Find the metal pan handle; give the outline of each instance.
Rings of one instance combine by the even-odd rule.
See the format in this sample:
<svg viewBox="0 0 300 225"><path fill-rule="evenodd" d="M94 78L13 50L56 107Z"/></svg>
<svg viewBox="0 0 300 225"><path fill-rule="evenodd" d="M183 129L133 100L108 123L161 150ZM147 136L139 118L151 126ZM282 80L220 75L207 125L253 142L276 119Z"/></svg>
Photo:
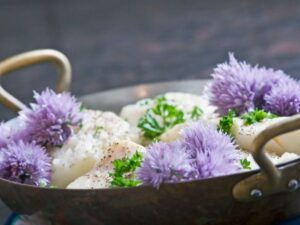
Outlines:
<svg viewBox="0 0 300 225"><path fill-rule="evenodd" d="M300 115L295 115L277 123L267 128L260 133L254 140L252 146L253 153L252 154L254 159L261 169L261 172L247 178L236 184L233 190L233 194L235 198L240 201L248 201L252 200L256 198L267 196L275 193L287 191L296 190L299 186L299 181L297 177L297 173L300 168L298 162L297 167L293 168L293 172L284 168L280 170L274 165L266 155L264 151L264 147L267 142L273 138L285 133L291 132L300 129Z"/></svg>
<svg viewBox="0 0 300 225"><path fill-rule="evenodd" d="M57 92L61 92L69 89L71 81L71 68L70 63L66 56L60 52L55 50L49 49L42 49L40 50L36 50L23 53L8 58L0 63L0 78L6 74L19 69L30 66L30 65L39 63L48 62L52 63L56 68L59 74L59 78L56 89ZM3 88L0 83L0 103L4 104L8 108L13 111L16 112L27 107L23 103L9 93Z"/></svg>

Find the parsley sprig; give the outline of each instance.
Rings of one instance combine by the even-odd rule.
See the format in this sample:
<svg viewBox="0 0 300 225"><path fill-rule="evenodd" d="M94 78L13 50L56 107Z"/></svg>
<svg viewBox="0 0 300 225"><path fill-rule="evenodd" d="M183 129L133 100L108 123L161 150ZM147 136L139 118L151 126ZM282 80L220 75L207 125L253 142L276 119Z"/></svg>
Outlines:
<svg viewBox="0 0 300 225"><path fill-rule="evenodd" d="M195 105L190 113L190 116L192 120L197 120L202 116L203 112L203 111L200 107L196 106Z"/></svg>
<svg viewBox="0 0 300 225"><path fill-rule="evenodd" d="M243 119L244 123L244 125L250 125L261 121L267 118L270 119L272 119L278 117L274 114L267 112L263 111L265 110L256 109L255 110L244 114L240 117Z"/></svg>
<svg viewBox="0 0 300 225"><path fill-rule="evenodd" d="M169 104L164 96L160 96L155 99L155 104L153 108L147 110L147 111L144 116L143 116L139 119L138 126L142 131L145 137L152 139L154 139L158 137L162 134L168 129L173 127L178 124L183 123L185 120L183 111L179 110L176 106ZM158 116L161 120L161 122L160 122L156 119Z"/></svg>
<svg viewBox="0 0 300 225"><path fill-rule="evenodd" d="M93 137L97 137L101 132L104 128L103 126L98 126L100 125L96 126L94 132Z"/></svg>
<svg viewBox="0 0 300 225"><path fill-rule="evenodd" d="M81 103L80 108L80 112L82 112L87 109L86 108L83 104L84 103Z"/></svg>
<svg viewBox="0 0 300 225"><path fill-rule="evenodd" d="M59 188L57 186L53 185L46 185L48 184L44 181L43 180L39 181L38 187L39 185L39 187L48 188L46 187L51 188Z"/></svg>
<svg viewBox="0 0 300 225"><path fill-rule="evenodd" d="M133 187L139 185L141 182L134 177L133 172L137 169L135 168L139 167L142 161L142 155L138 152L137 152L130 158L126 157L122 159L118 159L113 161L113 163L114 169L112 173L109 173L109 176L112 178L111 185L115 187Z"/></svg>
<svg viewBox="0 0 300 225"><path fill-rule="evenodd" d="M233 119L236 115L236 112L232 109L230 109L227 114L228 115L223 116L220 120L217 128L218 130L219 131L220 131L228 135L232 136L231 131L231 129L233 125Z"/></svg>
<svg viewBox="0 0 300 225"><path fill-rule="evenodd" d="M249 161L245 158L246 159L242 159L241 158L240 163L243 169L251 169L251 162Z"/></svg>

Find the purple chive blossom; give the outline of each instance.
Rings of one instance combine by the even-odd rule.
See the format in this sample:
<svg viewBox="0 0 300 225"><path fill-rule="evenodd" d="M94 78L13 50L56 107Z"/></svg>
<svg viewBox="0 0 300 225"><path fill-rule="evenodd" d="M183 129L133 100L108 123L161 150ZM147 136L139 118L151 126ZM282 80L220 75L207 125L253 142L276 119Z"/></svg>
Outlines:
<svg viewBox="0 0 300 225"><path fill-rule="evenodd" d="M6 146L8 143L11 135L11 131L10 127L6 124L5 123L1 123L0 126L0 149L4 147L6 147Z"/></svg>
<svg viewBox="0 0 300 225"><path fill-rule="evenodd" d="M256 84L255 93L255 107L258 108L262 108L262 107L265 103L264 97L267 94L271 91L273 87L294 81L291 77L286 74L281 70L275 70L271 68L267 68L263 67L259 68L256 65L253 69L253 73L255 77Z"/></svg>
<svg viewBox="0 0 300 225"><path fill-rule="evenodd" d="M192 160L191 165L196 169L197 173L197 178L199 179L223 175L234 173L238 171L239 169L237 161L239 157L235 146L229 136L219 132L213 128L206 125L202 122L196 122L187 127L182 130L183 140L183 145Z"/></svg>
<svg viewBox="0 0 300 225"><path fill-rule="evenodd" d="M238 62L232 53L229 53L229 63L226 62L217 66L212 74L213 80L207 88L209 99L213 105L217 106L217 110L220 115L223 115L227 113L229 109L234 109L239 114L261 107L264 103L264 95L270 91L273 86L275 86L283 81L291 79L282 71L270 69L263 67L259 68L258 66L253 67L245 62Z"/></svg>
<svg viewBox="0 0 300 225"><path fill-rule="evenodd" d="M46 153L46 152L42 147L38 146L33 143L25 143L21 141L20 142L8 144L7 146L1 150L0 165L0 177L16 182L32 185L37 185L37 186L41 183L48 185L50 177L51 159Z"/></svg>
<svg viewBox="0 0 300 225"><path fill-rule="evenodd" d="M23 131L23 127L22 126L16 127L17 126L12 127L12 124L2 123L0 123L0 149L6 147L8 144L12 142L16 142L20 140L23 140L25 136ZM14 122L18 125L20 125L20 120L19 122L17 118Z"/></svg>
<svg viewBox="0 0 300 225"><path fill-rule="evenodd" d="M233 54L231 52L229 55L229 63L226 62L217 66L212 74L213 80L208 87L209 100L213 105L217 106L218 114L223 115L227 113L229 109L235 109L237 113L242 113L254 108L255 108L254 102L255 96L255 80L252 74L252 67L244 62L239 62L235 59Z"/></svg>
<svg viewBox="0 0 300 225"><path fill-rule="evenodd" d="M72 124L77 124L81 121L82 117L81 113L80 112L80 107L81 105L74 96L71 96L71 94L67 92L60 93L56 93L48 88L40 94L36 92L34 92L34 98L36 102L36 104L31 104L32 108L39 107L47 107L49 111L58 115L63 118L68 122Z"/></svg>
<svg viewBox="0 0 300 225"><path fill-rule="evenodd" d="M80 103L77 102L75 98L68 93L64 93L56 94L53 90L47 89L40 94L35 92L34 95L35 103L31 103L31 109L26 109L21 113L21 117L24 119L26 128L28 132L28 137L29 141L35 141L36 143L46 147L59 146L63 144L68 138L72 133L70 125L74 125L78 124L81 120Z"/></svg>
<svg viewBox="0 0 300 225"><path fill-rule="evenodd" d="M167 143L160 142L151 145L147 148L144 157L144 159L141 165L137 170L137 175L138 179L142 181L146 185L151 185L159 189L160 183L172 183L181 181L189 179L194 170L190 164L188 157L184 150L178 142L175 142L171 144Z"/></svg>
<svg viewBox="0 0 300 225"><path fill-rule="evenodd" d="M294 81L290 81L288 82L281 84L283 85L278 85L271 90L264 98L265 102L264 107L263 105L264 110L269 111L274 114L281 116L290 116L295 114L300 113L300 85L298 82Z"/></svg>

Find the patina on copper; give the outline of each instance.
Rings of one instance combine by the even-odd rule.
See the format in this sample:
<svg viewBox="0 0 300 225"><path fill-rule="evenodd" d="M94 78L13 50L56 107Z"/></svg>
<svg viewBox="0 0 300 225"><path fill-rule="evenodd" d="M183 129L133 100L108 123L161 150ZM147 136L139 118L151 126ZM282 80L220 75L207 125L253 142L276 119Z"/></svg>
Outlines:
<svg viewBox="0 0 300 225"><path fill-rule="evenodd" d="M292 119L298 122L292 129L269 130L270 133L262 133L254 146L258 155L253 155L264 171L250 171L232 175L175 184L163 184L158 190L152 187L144 187L89 190L74 190L42 188L20 184L0 179L0 197L12 210L24 214L41 213L55 224L66 225L81 225L85 224L94 225L197 225L205 224L210 225L267 225L279 220L300 215L300 191L297 186L300 178L300 159L275 167L262 158L263 154L262 147L272 137L291 130L297 129L299 117L295 117L280 125L290 124ZM142 85L112 90L84 96L81 99L88 108L106 110L111 110L117 112L126 104L132 103L141 98L150 97L170 91L182 91L200 95L207 80L191 80L189 81L179 81Z"/></svg>

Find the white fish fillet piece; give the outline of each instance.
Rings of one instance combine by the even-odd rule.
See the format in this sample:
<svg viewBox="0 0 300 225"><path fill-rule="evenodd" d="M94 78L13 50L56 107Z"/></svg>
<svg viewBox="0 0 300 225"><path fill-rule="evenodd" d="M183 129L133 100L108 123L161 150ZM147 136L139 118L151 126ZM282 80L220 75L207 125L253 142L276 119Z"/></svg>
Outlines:
<svg viewBox="0 0 300 225"><path fill-rule="evenodd" d="M53 158L52 163L52 185L60 187L65 187L75 179L81 176L92 169L96 161L100 160L107 155L107 147L117 139L129 139L129 124L117 115L111 112L105 112L89 110L85 110L81 129L75 130L74 134L73 134L61 148L56 148L51 151L51 154Z"/></svg>
<svg viewBox="0 0 300 225"><path fill-rule="evenodd" d="M85 175L78 178L67 186L68 189L86 189L109 188L111 185L111 179L108 174L113 170L113 161L117 159L121 159L125 157L130 157L137 152L144 153L144 147L141 146L131 141L122 141L118 141L112 144L108 149L107 154L104 158L97 162L93 169Z"/></svg>

